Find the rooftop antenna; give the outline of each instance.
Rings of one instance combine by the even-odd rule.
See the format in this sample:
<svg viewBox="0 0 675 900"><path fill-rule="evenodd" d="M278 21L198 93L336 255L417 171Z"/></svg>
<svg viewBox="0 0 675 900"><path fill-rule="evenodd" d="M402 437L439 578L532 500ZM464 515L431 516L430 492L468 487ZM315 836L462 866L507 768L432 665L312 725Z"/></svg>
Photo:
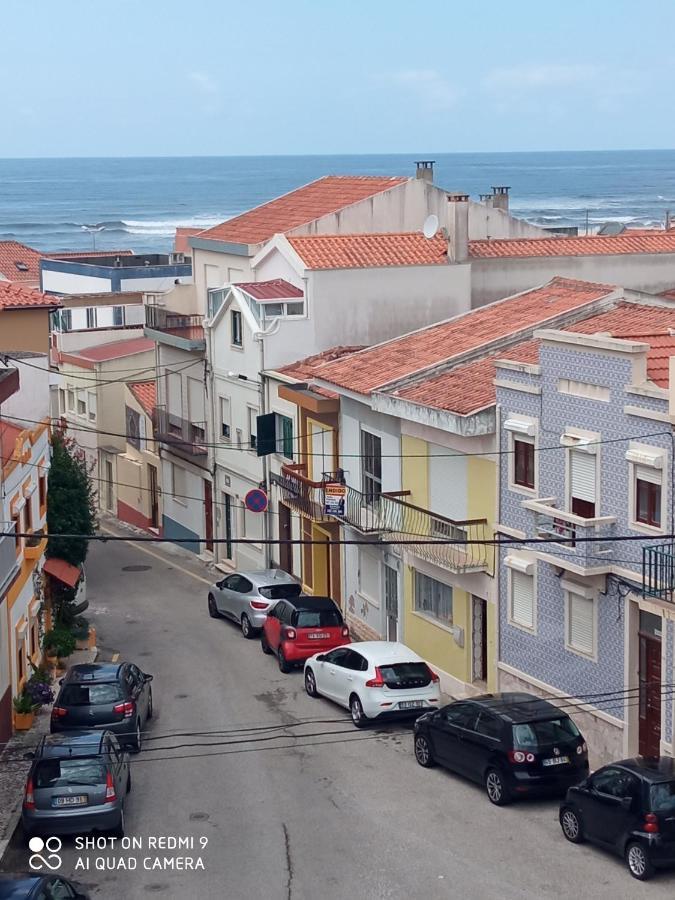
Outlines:
<svg viewBox="0 0 675 900"><path fill-rule="evenodd" d="M426 239L431 240L437 234L439 227L439 220L438 216L434 214L430 214L426 219L423 226L423 234Z"/></svg>

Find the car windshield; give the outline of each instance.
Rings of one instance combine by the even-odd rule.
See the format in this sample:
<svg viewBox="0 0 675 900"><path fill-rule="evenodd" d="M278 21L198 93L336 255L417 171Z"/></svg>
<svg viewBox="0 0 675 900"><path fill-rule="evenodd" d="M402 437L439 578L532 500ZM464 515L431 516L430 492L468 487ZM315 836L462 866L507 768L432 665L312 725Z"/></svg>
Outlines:
<svg viewBox="0 0 675 900"><path fill-rule="evenodd" d="M513 737L514 747L522 749L534 749L538 747L558 743L564 743L581 736L573 721L568 717L561 718L513 725Z"/></svg>
<svg viewBox="0 0 675 900"><path fill-rule="evenodd" d="M106 783L106 768L99 758L72 758L70 759L49 759L41 761L37 764L34 775L35 788L47 788L71 785L97 785Z"/></svg>
<svg viewBox="0 0 675 900"><path fill-rule="evenodd" d="M337 609L326 608L317 610L298 610L294 613L293 620L293 624L298 628L315 628L320 627L324 628L337 627L342 626L342 619L341 615Z"/></svg>
<svg viewBox="0 0 675 900"><path fill-rule="evenodd" d="M385 682L390 685L393 684L420 680L428 683L430 679L430 672L425 662L410 662L408 663L400 663L388 665L381 665L378 667Z"/></svg>
<svg viewBox="0 0 675 900"><path fill-rule="evenodd" d="M650 799L652 812L665 812L671 814L675 814L675 781L663 783L652 785L650 789Z"/></svg>
<svg viewBox="0 0 675 900"><path fill-rule="evenodd" d="M70 684L63 687L59 702L62 706L79 706L111 704L123 699L122 689L117 682L109 683L85 684Z"/></svg>
<svg viewBox="0 0 675 900"><path fill-rule="evenodd" d="M260 595L271 600L276 600L286 598L291 598L299 596L301 592L301 587L297 584L290 583L260 587L259 590Z"/></svg>

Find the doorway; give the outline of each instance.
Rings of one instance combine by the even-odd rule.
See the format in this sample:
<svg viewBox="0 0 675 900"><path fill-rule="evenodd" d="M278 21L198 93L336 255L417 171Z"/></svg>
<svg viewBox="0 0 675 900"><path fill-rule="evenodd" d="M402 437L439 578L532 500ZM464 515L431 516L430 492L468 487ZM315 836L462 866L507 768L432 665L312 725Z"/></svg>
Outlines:
<svg viewBox="0 0 675 900"><path fill-rule="evenodd" d="M223 502L223 526L225 541L224 547L225 549L225 557L226 561L230 562L234 561L233 548L234 530L233 526L232 505L232 496L225 492L222 494Z"/></svg>
<svg viewBox="0 0 675 900"><path fill-rule="evenodd" d="M386 633L388 641L398 641L398 622L399 618L398 601L398 574L397 570L390 566L385 564L384 568L385 578L385 603L387 623Z"/></svg>
<svg viewBox="0 0 675 900"><path fill-rule="evenodd" d="M280 568L288 574L293 574L293 545L289 543L283 543L290 541L292 536L291 529L291 509L283 503L279 503L278 507L279 517L279 535L280 539L279 552Z"/></svg>
<svg viewBox="0 0 675 900"><path fill-rule="evenodd" d="M487 682L487 602L482 598L472 595L472 681Z"/></svg>
<svg viewBox="0 0 675 900"><path fill-rule="evenodd" d="M311 540L318 542L311 545L312 567L312 593L316 596L331 596L331 575L329 554L330 544L330 535L317 526L312 525Z"/></svg>
<svg viewBox="0 0 675 900"><path fill-rule="evenodd" d="M147 464L149 490L150 508L150 519L151 527L155 528L159 528L159 513L158 490L158 477L157 468L151 464Z"/></svg>
<svg viewBox="0 0 675 900"><path fill-rule="evenodd" d="M107 510L114 513L113 468L111 460L105 458L104 467L105 491L105 505Z"/></svg>
<svg viewBox="0 0 675 900"><path fill-rule="evenodd" d="M213 551L213 516L212 487L211 483L204 478L204 499L205 521L205 543L207 551Z"/></svg>
<svg viewBox="0 0 675 900"><path fill-rule="evenodd" d="M662 617L640 610L639 631L639 754L648 757L658 757L660 753L661 725L661 699L662 695L661 678L661 670L662 648L661 644L662 626Z"/></svg>

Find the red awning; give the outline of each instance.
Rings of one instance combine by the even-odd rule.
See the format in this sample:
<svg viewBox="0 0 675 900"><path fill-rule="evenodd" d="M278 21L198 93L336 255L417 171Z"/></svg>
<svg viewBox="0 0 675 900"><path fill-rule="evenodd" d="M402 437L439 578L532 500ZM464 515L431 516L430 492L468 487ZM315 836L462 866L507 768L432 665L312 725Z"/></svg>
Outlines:
<svg viewBox="0 0 675 900"><path fill-rule="evenodd" d="M80 578L81 573L79 568L59 558L48 558L43 567L43 571L73 588L76 586Z"/></svg>

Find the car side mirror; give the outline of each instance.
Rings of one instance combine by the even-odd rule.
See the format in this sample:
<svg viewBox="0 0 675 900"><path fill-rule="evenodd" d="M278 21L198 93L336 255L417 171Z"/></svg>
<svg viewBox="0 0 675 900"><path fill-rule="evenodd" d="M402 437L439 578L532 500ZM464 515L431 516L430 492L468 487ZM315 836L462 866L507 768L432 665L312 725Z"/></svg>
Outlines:
<svg viewBox="0 0 675 900"><path fill-rule="evenodd" d="M150 682L153 680L154 676L151 674L144 674L144 682Z"/></svg>
<svg viewBox="0 0 675 900"><path fill-rule="evenodd" d="M33 760L35 757L35 753L32 751L28 751L23 754L23 758L27 760Z"/></svg>
<svg viewBox="0 0 675 900"><path fill-rule="evenodd" d="M216 587L220 588L218 589L223 589L225 586L225 579L222 580L216 583Z"/></svg>
<svg viewBox="0 0 675 900"><path fill-rule="evenodd" d="M321 654L317 656L316 659L318 662L321 662L325 661L325 657L326 658L324 654Z"/></svg>

